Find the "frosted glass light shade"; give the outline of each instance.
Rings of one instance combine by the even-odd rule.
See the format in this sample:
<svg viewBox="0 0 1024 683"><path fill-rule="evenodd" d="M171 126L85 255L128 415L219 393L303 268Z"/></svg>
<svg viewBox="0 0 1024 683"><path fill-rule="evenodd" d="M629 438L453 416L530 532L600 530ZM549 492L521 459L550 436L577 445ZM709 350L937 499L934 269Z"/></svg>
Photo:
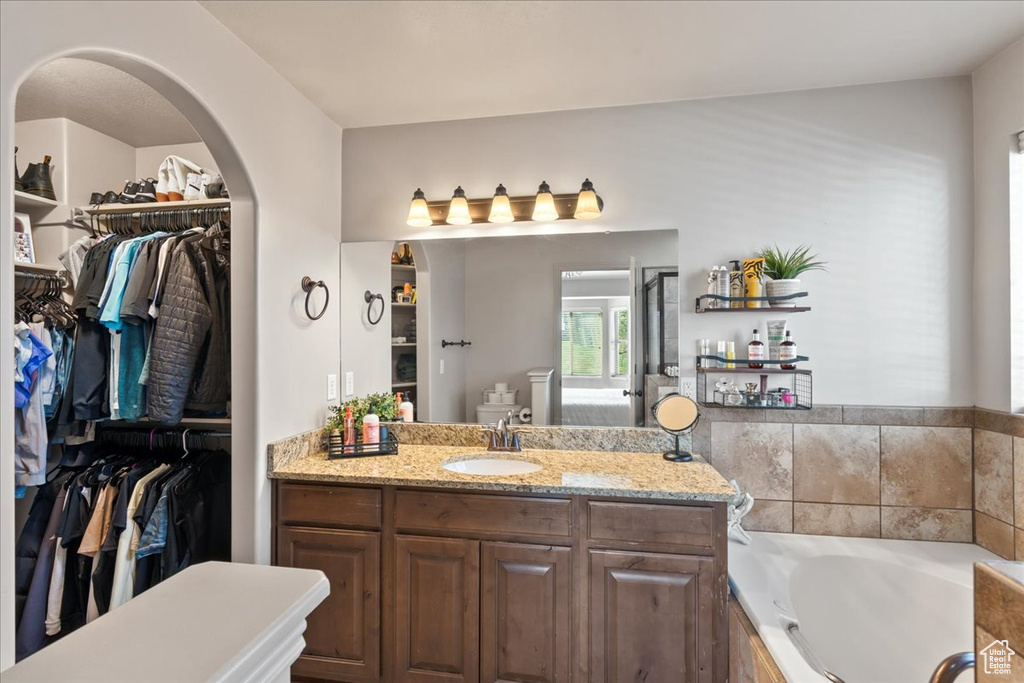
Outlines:
<svg viewBox="0 0 1024 683"><path fill-rule="evenodd" d="M421 189L417 189L411 202L407 220L407 224L412 227L427 227L432 226L433 222L429 214L429 208L424 195Z"/></svg>
<svg viewBox="0 0 1024 683"><path fill-rule="evenodd" d="M456 189L451 200L447 217L445 222L451 225L467 225L472 223L467 200L463 189L459 185Z"/></svg>
<svg viewBox="0 0 1024 683"><path fill-rule="evenodd" d="M598 218L601 214L601 208L598 196L594 190L593 185L587 178L583 184L580 192L578 196L576 208L574 212L574 218L581 220L589 220Z"/></svg>
<svg viewBox="0 0 1024 683"><path fill-rule="evenodd" d="M488 222L493 223L509 223L515 220L508 195L506 189L503 185L499 184L492 199L492 203L490 213L488 218Z"/></svg>
<svg viewBox="0 0 1024 683"><path fill-rule="evenodd" d="M542 182L537 193L535 205L532 217L532 221L546 222L558 220L559 216L555 206L554 199L549 186L546 182Z"/></svg>

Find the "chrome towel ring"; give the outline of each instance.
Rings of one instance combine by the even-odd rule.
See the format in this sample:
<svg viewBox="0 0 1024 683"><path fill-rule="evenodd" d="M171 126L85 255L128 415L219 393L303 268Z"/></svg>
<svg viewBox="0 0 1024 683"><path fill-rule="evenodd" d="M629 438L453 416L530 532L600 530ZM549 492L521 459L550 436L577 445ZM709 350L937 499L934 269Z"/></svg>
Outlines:
<svg viewBox="0 0 1024 683"><path fill-rule="evenodd" d="M301 287L306 294L305 303L305 310L307 317L311 320L319 320L326 312L329 302L330 295L329 290L326 285L322 280L314 281L308 276L304 276L302 280ZM318 288L323 288L325 295L325 301L322 309L317 315L313 315L310 310L310 299L313 291Z"/></svg>
<svg viewBox="0 0 1024 683"><path fill-rule="evenodd" d="M367 319L370 325L377 325L381 320L385 311L385 304L383 295L379 293L375 294L371 293L369 289L364 292L364 300L367 304ZM372 312L373 302L378 299L381 303L381 309L379 315L374 319Z"/></svg>

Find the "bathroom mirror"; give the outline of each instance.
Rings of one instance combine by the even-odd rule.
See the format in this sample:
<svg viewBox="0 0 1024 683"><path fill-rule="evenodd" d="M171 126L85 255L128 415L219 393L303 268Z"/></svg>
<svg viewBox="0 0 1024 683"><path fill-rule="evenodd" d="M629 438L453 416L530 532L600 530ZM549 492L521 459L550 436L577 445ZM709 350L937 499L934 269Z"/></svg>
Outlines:
<svg viewBox="0 0 1024 683"><path fill-rule="evenodd" d="M672 394L658 401L652 408L652 413L659 427L675 437L675 446L673 451L664 452L664 459L676 462L688 462L692 460L692 454L680 451L680 437L694 428L699 420L700 414L696 402L689 398L678 394Z"/></svg>
<svg viewBox="0 0 1024 683"><path fill-rule="evenodd" d="M517 422L544 425L656 427L650 408L665 394L677 392L679 296L677 230L505 236L342 244L342 370L353 374L354 396L390 391L412 399L419 422L492 424L512 410ZM384 320L372 330L360 318L363 291L383 291L388 304Z"/></svg>

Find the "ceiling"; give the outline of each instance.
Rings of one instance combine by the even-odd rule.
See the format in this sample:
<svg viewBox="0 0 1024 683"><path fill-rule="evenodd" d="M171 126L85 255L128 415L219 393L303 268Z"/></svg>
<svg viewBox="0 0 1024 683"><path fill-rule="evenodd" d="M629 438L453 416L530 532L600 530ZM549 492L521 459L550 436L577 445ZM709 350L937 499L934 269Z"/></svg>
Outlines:
<svg viewBox="0 0 1024 683"><path fill-rule="evenodd" d="M785 1L651 2L643 0L595 2L283 1L250 2L199 0L203 6L340 125L346 128L783 91L966 74L1024 34L1024 1Z"/></svg>
<svg viewBox="0 0 1024 683"><path fill-rule="evenodd" d="M169 101L148 85L119 69L92 61L72 58L62 58L51 61L34 71L19 89L16 101L15 120L20 121L64 117L136 147L197 142L201 139L185 118Z"/></svg>

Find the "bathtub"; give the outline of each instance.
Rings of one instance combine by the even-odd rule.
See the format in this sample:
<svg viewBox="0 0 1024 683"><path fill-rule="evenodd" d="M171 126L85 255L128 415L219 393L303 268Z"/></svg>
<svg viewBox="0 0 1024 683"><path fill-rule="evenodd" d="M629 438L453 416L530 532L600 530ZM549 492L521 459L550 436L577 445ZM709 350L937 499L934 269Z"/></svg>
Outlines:
<svg viewBox="0 0 1024 683"><path fill-rule="evenodd" d="M973 650L973 562L998 560L998 556L971 544L832 537L754 532L751 545L729 542L729 581L734 592L789 683L828 681L821 672L827 670L847 683L926 683L938 663L952 653ZM968 671L956 683L974 680Z"/></svg>

